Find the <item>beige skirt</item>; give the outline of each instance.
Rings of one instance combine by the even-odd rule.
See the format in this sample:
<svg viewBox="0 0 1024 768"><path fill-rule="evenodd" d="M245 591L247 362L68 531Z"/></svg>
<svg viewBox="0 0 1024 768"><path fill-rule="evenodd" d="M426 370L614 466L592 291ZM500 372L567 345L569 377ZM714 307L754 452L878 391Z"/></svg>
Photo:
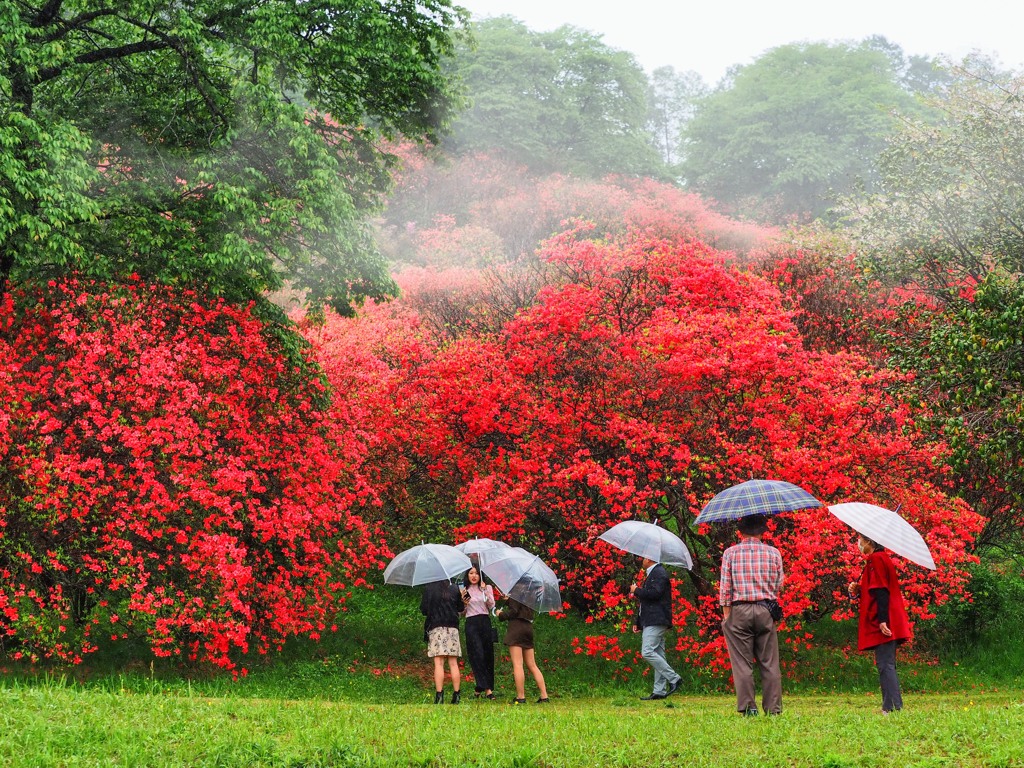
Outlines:
<svg viewBox="0 0 1024 768"><path fill-rule="evenodd" d="M459 630L453 627L436 627L428 631L427 657L446 656L461 657L461 648Z"/></svg>

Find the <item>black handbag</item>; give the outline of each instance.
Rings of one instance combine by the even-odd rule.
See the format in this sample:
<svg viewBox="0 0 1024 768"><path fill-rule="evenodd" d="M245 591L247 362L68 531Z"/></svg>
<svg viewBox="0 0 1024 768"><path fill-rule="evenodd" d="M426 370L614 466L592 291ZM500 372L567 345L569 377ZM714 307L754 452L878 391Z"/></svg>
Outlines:
<svg viewBox="0 0 1024 768"><path fill-rule="evenodd" d="M763 603L768 610L773 621L777 624L783 617L783 611L778 600L772 599L764 600Z"/></svg>
<svg viewBox="0 0 1024 768"><path fill-rule="evenodd" d="M491 639L492 643L500 643L498 628L491 625Z"/></svg>

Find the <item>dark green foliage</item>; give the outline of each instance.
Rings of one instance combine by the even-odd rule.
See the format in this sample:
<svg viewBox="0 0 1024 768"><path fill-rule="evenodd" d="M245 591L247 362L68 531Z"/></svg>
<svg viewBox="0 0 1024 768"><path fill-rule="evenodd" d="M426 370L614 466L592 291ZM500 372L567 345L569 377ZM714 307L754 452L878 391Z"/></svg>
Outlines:
<svg viewBox="0 0 1024 768"><path fill-rule="evenodd" d="M391 158L380 149L381 140L398 136L436 139L457 102L440 65L451 52L465 16L446 1L379 3L366 0L315 0L311 2L202 0L187 4L145 0L0 2L0 284L73 271L110 279L133 273L161 282L197 285L241 303L288 284L314 304L326 302L345 313L355 299L386 296L395 289L363 221L366 210L378 204Z"/></svg>

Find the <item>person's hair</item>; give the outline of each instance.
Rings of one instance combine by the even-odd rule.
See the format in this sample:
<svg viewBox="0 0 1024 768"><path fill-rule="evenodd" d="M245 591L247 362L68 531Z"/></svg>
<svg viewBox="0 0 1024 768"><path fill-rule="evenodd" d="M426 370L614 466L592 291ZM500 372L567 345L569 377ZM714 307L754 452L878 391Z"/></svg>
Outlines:
<svg viewBox="0 0 1024 768"><path fill-rule="evenodd" d="M476 570L479 577L478 587L483 591L486 586L483 573L478 566L474 565L466 571L463 580L463 586L468 590L471 584L469 580L469 570Z"/></svg>
<svg viewBox="0 0 1024 768"><path fill-rule="evenodd" d="M873 549L876 552L882 552L885 548L881 545L869 537L858 533L859 537L864 539Z"/></svg>
<svg viewBox="0 0 1024 768"><path fill-rule="evenodd" d="M767 531L767 516L760 514L756 514L743 517L738 520L737 525L739 532L747 536L758 536Z"/></svg>

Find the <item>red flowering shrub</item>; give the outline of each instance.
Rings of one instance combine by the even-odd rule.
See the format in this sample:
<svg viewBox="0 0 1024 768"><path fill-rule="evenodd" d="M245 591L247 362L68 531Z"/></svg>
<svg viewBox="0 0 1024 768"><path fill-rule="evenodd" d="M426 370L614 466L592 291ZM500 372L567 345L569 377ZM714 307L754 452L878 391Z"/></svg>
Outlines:
<svg viewBox="0 0 1024 768"><path fill-rule="evenodd" d="M678 571L682 586L676 606L680 650L693 664L723 665L726 650L719 634L716 586L721 552L735 537L730 527L695 528L692 518L717 491L754 476L797 482L831 504L849 499L896 505L925 533L941 567L937 575L911 568L905 572L907 596L919 617L964 587L968 548L982 521L963 504L942 493L941 446L916 429L913 409L896 394L902 377L858 353L819 351L805 345L783 292L770 281L727 265L723 255L684 236L669 240L636 233L594 241L591 229L580 229L549 240L541 254L550 265L548 284L514 317L479 334L468 328L454 339L428 334L411 313L402 322L399 308L375 308L363 318L367 335L375 319L385 318L401 351L419 345L415 358L387 351L376 337L373 358L390 357L387 402L377 409L381 433L401 432L404 466L421 468L409 507L430 511L441 497L447 520L463 522L453 531L434 518L431 534L485 536L521 544L542 555L563 580L567 602L601 616L607 610L625 626L632 606L622 601L637 562L596 538L621 519L657 519L681 533L695 558L693 571ZM857 567L848 531L824 510L778 518L772 537L785 556L790 581L783 598L790 642L808 642L803 620L848 610L838 591ZM320 357L333 383L351 376L338 361ZM464 285L479 295L481 283L449 272L451 294ZM581 648L608 650L608 643L591 637Z"/></svg>
<svg viewBox="0 0 1024 768"><path fill-rule="evenodd" d="M346 579L377 563L384 552L353 510L371 496L351 473L358 459L340 452L333 425L320 405L326 399L322 384L288 368L250 312L180 291L137 283L118 286L69 280L4 298L0 338L0 631L5 649L16 657L49 657L76 662L108 638L144 637L156 655L208 662L238 672L239 657L249 651L266 652L292 635L320 633L345 599Z"/></svg>

